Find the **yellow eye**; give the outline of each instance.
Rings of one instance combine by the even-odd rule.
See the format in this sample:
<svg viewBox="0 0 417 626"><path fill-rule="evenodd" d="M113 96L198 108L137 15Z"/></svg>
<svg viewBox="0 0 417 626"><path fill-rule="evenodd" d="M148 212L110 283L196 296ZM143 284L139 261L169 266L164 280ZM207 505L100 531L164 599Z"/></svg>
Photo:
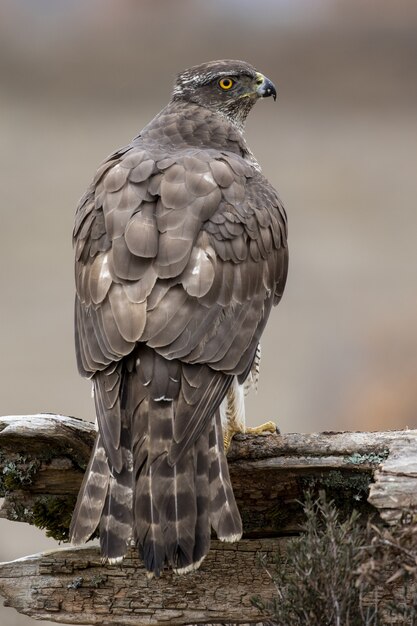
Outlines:
<svg viewBox="0 0 417 626"><path fill-rule="evenodd" d="M219 85L221 89L226 91L231 89L235 83L235 82L232 78L228 77L226 77L219 80Z"/></svg>

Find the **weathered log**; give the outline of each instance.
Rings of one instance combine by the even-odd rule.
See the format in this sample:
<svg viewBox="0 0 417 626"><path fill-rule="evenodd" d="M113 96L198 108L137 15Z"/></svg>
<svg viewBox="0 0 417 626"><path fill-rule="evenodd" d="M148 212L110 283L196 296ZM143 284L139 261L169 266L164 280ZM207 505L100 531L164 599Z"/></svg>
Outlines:
<svg viewBox="0 0 417 626"><path fill-rule="evenodd" d="M60 540L67 540L70 518L95 437L94 425L88 422L64 416L47 414L0 417L0 496L5 498L0 511L0 517L15 521L22 521L45 529L48 535Z"/></svg>
<svg viewBox="0 0 417 626"><path fill-rule="evenodd" d="M35 618L70 624L93 624L127 626L144 624L155 625L169 624L175 626L184 624L229 622L238 623L259 620L259 612L251 603L251 598L257 594L270 599L274 592L273 583L258 562L257 553L261 552L267 554L276 549L276 539L245 540L233 545L221 545L214 540L212 549L199 570L183 577L167 571L158 579L149 579L133 550L120 566L102 565L98 548L80 548L60 550L33 556L0 565L0 589L7 599L6 604Z"/></svg>
<svg viewBox="0 0 417 626"><path fill-rule="evenodd" d="M417 508L417 431L408 431L267 435L259 436L239 435L233 442L228 457L234 489L244 522L245 539L233 546L213 541L212 550L199 571L183 578L167 572L157 581L148 579L133 551L121 566L102 566L97 548L66 549L0 564L0 589L10 605L36 618L76 624L178 624L226 622L241 623L259 619L256 609L250 604L250 598L260 592L264 599L274 593L273 584L258 562L257 552L272 553L285 537L298 531L302 520L302 508L299 502L307 489L325 489L339 507L348 510L354 508L367 515L376 508L387 521L398 519L403 508ZM51 415L0 418L0 489L5 499L0 516L37 525L59 539L65 539L74 502L90 452L95 432L92 424L71 418Z"/></svg>
<svg viewBox="0 0 417 626"><path fill-rule="evenodd" d="M307 488L325 488L338 504L353 506L369 513L369 503L376 507L387 520L398 519L402 508L417 506L417 430L366 433L358 432L271 435L263 436L238 435L233 442L228 457L235 492L244 522L246 537L266 537L295 532L299 529L301 508L298 502ZM0 419L0 493L4 498L0 516L17 521L24 521L45 528L48 534L62 540L66 540L70 516L96 433L93 424L73 418L55 415L7 416Z"/></svg>

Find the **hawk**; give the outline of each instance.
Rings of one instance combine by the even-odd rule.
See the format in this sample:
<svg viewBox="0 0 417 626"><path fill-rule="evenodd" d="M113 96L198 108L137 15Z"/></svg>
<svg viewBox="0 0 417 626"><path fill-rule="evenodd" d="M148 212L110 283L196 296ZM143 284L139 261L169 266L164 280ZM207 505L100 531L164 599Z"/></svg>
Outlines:
<svg viewBox="0 0 417 626"><path fill-rule="evenodd" d="M221 60L192 67L178 75L169 104L125 147L112 154L101 165L77 208L74 231L76 296L75 301L75 341L79 372L92 380L98 427L97 437L72 518L70 536L75 545L86 541L99 525L101 554L108 562L120 561L134 541L149 573L158 576L165 565L182 574L198 567L209 550L211 526L220 540L234 542L241 538L242 524L231 487L225 450L234 432L243 428L243 389L257 373L260 339L272 307L280 301L287 276L288 256L286 215L277 193L263 175L243 136L246 117L258 99L277 95L273 82L243 61Z"/></svg>

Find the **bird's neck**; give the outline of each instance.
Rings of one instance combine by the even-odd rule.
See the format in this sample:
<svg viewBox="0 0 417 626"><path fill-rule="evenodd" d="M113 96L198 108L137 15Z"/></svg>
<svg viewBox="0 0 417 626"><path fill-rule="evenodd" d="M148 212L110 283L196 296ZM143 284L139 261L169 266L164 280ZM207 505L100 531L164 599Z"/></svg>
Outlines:
<svg viewBox="0 0 417 626"><path fill-rule="evenodd" d="M207 149L225 150L236 153L245 158L250 152L243 135L243 128L231 121L228 117L197 104L179 100L170 102L141 132L141 139L146 142L152 142L154 137L158 138L159 146L163 143L168 150L170 144L174 144L177 151L183 143L183 147L203 147Z"/></svg>

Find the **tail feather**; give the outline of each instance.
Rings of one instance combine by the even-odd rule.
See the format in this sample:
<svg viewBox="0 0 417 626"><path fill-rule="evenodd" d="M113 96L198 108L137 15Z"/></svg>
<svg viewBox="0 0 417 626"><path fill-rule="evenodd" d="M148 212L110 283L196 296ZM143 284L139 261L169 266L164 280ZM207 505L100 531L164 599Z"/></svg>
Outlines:
<svg viewBox="0 0 417 626"><path fill-rule="evenodd" d="M173 568L179 570L190 567L193 563L193 555L195 543L196 505L196 500L194 474L194 450L189 450L178 463L172 467L164 459L164 470L167 476L169 472L169 485L162 506L163 515L162 520L167 560Z"/></svg>
<svg viewBox="0 0 417 626"><path fill-rule="evenodd" d="M158 576L165 562L165 552L160 513L155 500L155 492L158 486L158 477L157 472L164 449L162 434L166 428L166 424L163 419L164 415L158 412L150 417L154 402L147 397L139 403L134 413L132 421L132 438L134 483L134 538L147 570ZM150 443L152 430L160 431L158 436L151 447ZM153 424L154 420L159 423Z"/></svg>
<svg viewBox="0 0 417 626"><path fill-rule="evenodd" d="M130 423L125 411L121 410L122 425L120 446L122 462L122 468L120 472L113 471L110 476L108 489L100 522L100 543L102 556L110 561L118 561L125 555L132 537L133 516L132 507L133 498L132 479L133 468L130 435L131 431Z"/></svg>
<svg viewBox="0 0 417 626"><path fill-rule="evenodd" d="M195 531L195 542L193 556L193 561L199 565L208 552L210 547L210 538L211 532L209 498L210 493L209 480L209 435L210 423L195 444L195 488L197 513Z"/></svg>
<svg viewBox="0 0 417 626"><path fill-rule="evenodd" d="M135 519L135 539L141 556L147 570L159 576L165 562L165 549L159 511L156 507L153 498L154 479L153 468L150 467L146 474L142 474L137 480L135 492L135 509L134 513Z"/></svg>
<svg viewBox="0 0 417 626"><path fill-rule="evenodd" d="M227 462L224 450L223 438L220 417L220 412L218 408L215 416L209 438L209 459L210 463L209 470L210 496L210 517L211 523L219 539L223 541L232 542L238 541L242 535L242 524L239 512L236 503L231 485Z"/></svg>
<svg viewBox="0 0 417 626"><path fill-rule="evenodd" d="M100 434L98 433L86 472L80 489L70 525L70 540L76 545L86 542L93 533L99 524L108 488L110 477L110 472L105 451L101 441Z"/></svg>

